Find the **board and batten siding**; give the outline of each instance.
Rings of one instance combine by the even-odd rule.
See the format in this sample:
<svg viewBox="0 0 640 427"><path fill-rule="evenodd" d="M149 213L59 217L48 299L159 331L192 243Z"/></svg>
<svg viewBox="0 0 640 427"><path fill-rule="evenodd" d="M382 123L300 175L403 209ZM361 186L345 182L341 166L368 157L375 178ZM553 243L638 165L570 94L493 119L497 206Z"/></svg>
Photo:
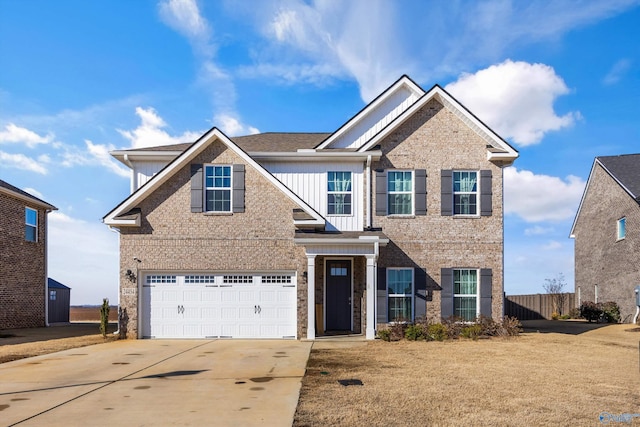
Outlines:
<svg viewBox="0 0 640 427"><path fill-rule="evenodd" d="M359 122L332 143L330 148L358 148L379 132L412 105L418 98L416 94L403 87L370 112L363 120Z"/></svg>
<svg viewBox="0 0 640 427"><path fill-rule="evenodd" d="M271 162L264 164L265 168L324 217L336 230L345 231L361 231L363 227L364 208L363 185L363 164L345 163L309 163ZM327 215L327 175L328 171L352 171L352 215Z"/></svg>
<svg viewBox="0 0 640 427"><path fill-rule="evenodd" d="M167 162L138 162L133 163L134 167L133 172L132 192L139 188L147 182L157 173L167 165Z"/></svg>

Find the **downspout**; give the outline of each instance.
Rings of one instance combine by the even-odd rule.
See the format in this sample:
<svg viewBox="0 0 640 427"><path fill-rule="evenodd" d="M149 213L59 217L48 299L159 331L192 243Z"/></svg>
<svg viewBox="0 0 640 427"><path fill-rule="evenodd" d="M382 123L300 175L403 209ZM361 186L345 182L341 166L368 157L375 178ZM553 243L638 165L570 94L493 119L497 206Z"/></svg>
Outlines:
<svg viewBox="0 0 640 427"><path fill-rule="evenodd" d="M365 228L370 230L372 221L371 212L371 178L370 173L371 159L371 155L368 154L366 162L366 185L367 189L366 194L366 207Z"/></svg>
<svg viewBox="0 0 640 427"><path fill-rule="evenodd" d="M49 311L48 308L49 295L48 290L48 213L52 211L47 209L46 208L44 216L45 225L44 248L44 271L45 275L44 279L45 297L44 303L45 313L45 327L49 327L48 314Z"/></svg>
<svg viewBox="0 0 640 427"><path fill-rule="evenodd" d="M120 259L118 262L118 279L117 300L118 314L117 319L118 317L117 324L117 330L112 334L115 336L119 336L120 334L120 320L121 316L120 299L120 272L119 274L120 268ZM118 238L120 241L120 236L119 229L115 227L111 226L109 226L110 231L114 232L114 233L118 234ZM118 242L118 246L120 249L120 242Z"/></svg>

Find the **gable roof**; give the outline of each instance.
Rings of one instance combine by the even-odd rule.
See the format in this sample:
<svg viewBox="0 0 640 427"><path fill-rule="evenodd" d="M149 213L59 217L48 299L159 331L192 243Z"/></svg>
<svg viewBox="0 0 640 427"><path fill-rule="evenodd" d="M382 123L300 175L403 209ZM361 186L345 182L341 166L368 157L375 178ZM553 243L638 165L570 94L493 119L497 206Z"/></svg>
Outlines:
<svg viewBox="0 0 640 427"><path fill-rule="evenodd" d="M207 147L216 141L221 142L256 170L272 184L281 191L299 207L307 215L303 218L293 218L295 225L308 226L324 226L325 222L324 218L310 206L277 179L236 144L218 129L214 127L204 134L136 191L106 215L103 219L104 223L111 226L139 226L139 214L132 213L133 209L148 196L175 174L179 170L184 167Z"/></svg>
<svg viewBox="0 0 640 427"><path fill-rule="evenodd" d="M402 90L406 90L416 97L424 96L424 90L411 79L407 75L403 75L395 82L368 104L339 128L320 144L314 148L319 149L328 149L330 145L353 129L370 115L372 114L387 101L391 99L396 94Z"/></svg>
<svg viewBox="0 0 640 427"><path fill-rule="evenodd" d="M570 237L574 238L575 227L593 176L596 165L598 165L635 201L640 205L640 154L626 154L628 155L606 156L600 156L595 158L575 217L571 228Z"/></svg>
<svg viewBox="0 0 640 427"><path fill-rule="evenodd" d="M55 280L51 278L48 278L47 280L47 284L48 288L59 289L71 289L70 287L66 286Z"/></svg>
<svg viewBox="0 0 640 427"><path fill-rule="evenodd" d="M0 192L31 203L48 210L57 210L56 207L26 192L6 182L7 181L0 180Z"/></svg>
<svg viewBox="0 0 640 427"><path fill-rule="evenodd" d="M518 151L479 119L444 89L436 84L427 92L423 95L412 105L396 118L365 144L358 149L358 151L366 151L378 144L386 137L412 116L416 112L430 101L434 99L441 104L455 115L477 134L487 142L487 156L488 160L505 162L505 164L511 164L519 156Z"/></svg>

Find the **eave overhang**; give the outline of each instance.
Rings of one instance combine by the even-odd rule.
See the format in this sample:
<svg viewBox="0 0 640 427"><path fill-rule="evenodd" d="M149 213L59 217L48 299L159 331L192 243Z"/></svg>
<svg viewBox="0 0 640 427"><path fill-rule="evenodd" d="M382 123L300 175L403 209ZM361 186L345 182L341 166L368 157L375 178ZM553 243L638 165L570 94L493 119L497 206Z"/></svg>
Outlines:
<svg viewBox="0 0 640 427"><path fill-rule="evenodd" d="M43 208L47 211L52 211L59 210L54 206L34 197L25 195L4 187L0 187L0 193L3 193L12 197L39 207Z"/></svg>
<svg viewBox="0 0 640 427"><path fill-rule="evenodd" d="M249 155L256 160L265 161L286 161L295 162L300 161L304 162L307 161L311 162L320 161L343 161L347 162L356 161L365 161L369 158L378 161L382 156L382 150L370 150L365 152L351 151L334 151L330 149L322 150L310 149L312 150L299 150L295 152L250 152Z"/></svg>

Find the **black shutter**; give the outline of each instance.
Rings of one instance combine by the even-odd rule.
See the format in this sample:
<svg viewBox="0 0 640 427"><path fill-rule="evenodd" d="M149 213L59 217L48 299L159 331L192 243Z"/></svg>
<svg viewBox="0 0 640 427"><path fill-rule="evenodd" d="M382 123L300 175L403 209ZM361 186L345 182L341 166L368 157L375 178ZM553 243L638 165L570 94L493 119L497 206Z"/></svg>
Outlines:
<svg viewBox="0 0 640 427"><path fill-rule="evenodd" d="M233 164L233 186L232 205L233 203L232 211L235 213L240 213L245 211L245 166L242 164Z"/></svg>
<svg viewBox="0 0 640 427"><path fill-rule="evenodd" d="M426 318L426 296L427 280L426 282L427 275L425 270L419 267L414 269L414 277L415 311L414 319Z"/></svg>
<svg viewBox="0 0 640 427"><path fill-rule="evenodd" d="M441 170L441 216L453 216L453 170Z"/></svg>
<svg viewBox="0 0 640 427"><path fill-rule="evenodd" d="M415 215L427 215L427 174L425 169L416 169L414 173L415 179Z"/></svg>
<svg viewBox="0 0 640 427"><path fill-rule="evenodd" d="M388 304L388 298L386 278L386 268L382 267L377 267L377 289L376 293L377 301L377 312L376 319L377 323L386 323L388 320L387 310Z"/></svg>
<svg viewBox="0 0 640 427"><path fill-rule="evenodd" d="M386 169L381 171L376 171L376 191L375 212L376 216L387 216L387 173Z"/></svg>
<svg viewBox="0 0 640 427"><path fill-rule="evenodd" d="M492 174L491 170L480 170L480 198L481 216L492 216Z"/></svg>
<svg viewBox="0 0 640 427"><path fill-rule="evenodd" d="M482 316L491 317L492 315L492 269L480 269L480 313Z"/></svg>
<svg viewBox="0 0 640 427"><path fill-rule="evenodd" d="M191 212L203 212L203 200L204 196L203 185L203 164L191 164Z"/></svg>
<svg viewBox="0 0 640 427"><path fill-rule="evenodd" d="M441 316L443 320L453 315L453 269L449 268L441 268Z"/></svg>

